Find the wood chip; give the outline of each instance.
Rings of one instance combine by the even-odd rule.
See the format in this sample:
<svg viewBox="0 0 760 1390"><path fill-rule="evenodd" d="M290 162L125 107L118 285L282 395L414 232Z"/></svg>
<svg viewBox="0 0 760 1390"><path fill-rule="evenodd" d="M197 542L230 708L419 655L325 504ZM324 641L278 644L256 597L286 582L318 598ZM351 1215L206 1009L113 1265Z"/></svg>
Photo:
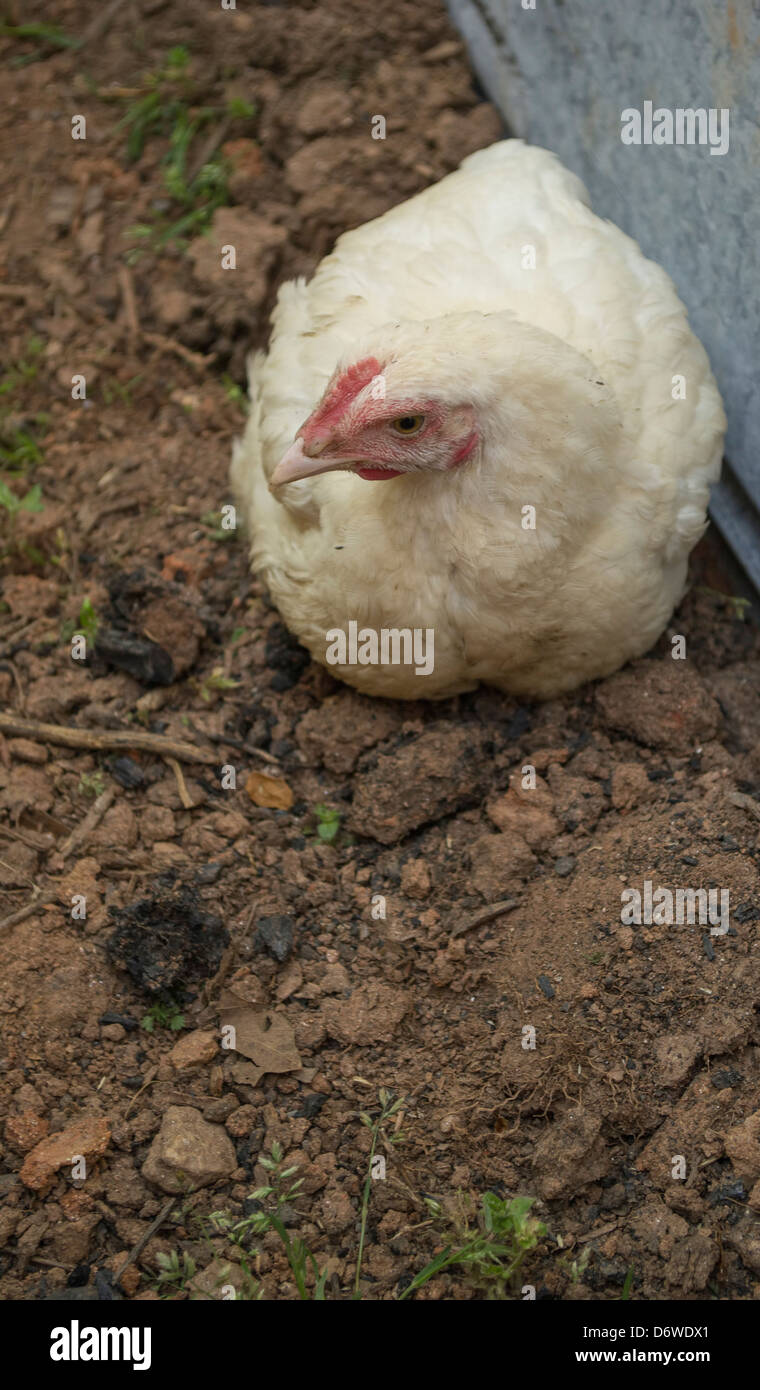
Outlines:
<svg viewBox="0 0 760 1390"><path fill-rule="evenodd" d="M258 806L274 809L288 810L293 805L294 795L290 787L283 779L274 777L260 772L255 771L250 774L246 783L246 791L252 801Z"/></svg>

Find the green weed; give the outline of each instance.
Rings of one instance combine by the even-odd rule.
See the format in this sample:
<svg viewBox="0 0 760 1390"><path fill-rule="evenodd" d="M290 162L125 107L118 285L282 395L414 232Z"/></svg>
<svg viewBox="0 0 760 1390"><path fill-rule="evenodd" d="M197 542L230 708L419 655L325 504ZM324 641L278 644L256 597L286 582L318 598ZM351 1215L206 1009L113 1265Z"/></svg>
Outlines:
<svg viewBox="0 0 760 1390"><path fill-rule="evenodd" d="M156 1001L141 1020L140 1026L146 1033L153 1033L157 1027L166 1028L171 1031L179 1031L185 1027L185 1018L178 1004L172 1001L162 1002Z"/></svg>
<svg viewBox="0 0 760 1390"><path fill-rule="evenodd" d="M546 1233L545 1225L529 1215L535 1199L527 1197L515 1197L508 1201L489 1191L482 1195L480 1210L474 1215L466 1209L471 1205L469 1199L460 1198L460 1211L451 1223L453 1238L411 1282L400 1296L401 1301L408 1298L441 1271L454 1267L463 1268L468 1281L476 1291L489 1299L506 1299L513 1295L515 1278L528 1253L533 1250ZM434 1219L443 1216L442 1207L428 1199L428 1206Z"/></svg>

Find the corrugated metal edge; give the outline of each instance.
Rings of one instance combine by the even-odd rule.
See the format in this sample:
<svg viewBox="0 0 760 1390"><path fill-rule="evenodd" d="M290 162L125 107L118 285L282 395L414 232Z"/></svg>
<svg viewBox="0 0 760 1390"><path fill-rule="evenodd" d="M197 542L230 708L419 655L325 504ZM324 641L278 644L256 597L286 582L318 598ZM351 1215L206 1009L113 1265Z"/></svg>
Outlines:
<svg viewBox="0 0 760 1390"><path fill-rule="evenodd" d="M505 136L515 134L520 123L517 114L523 96L520 72L499 31L488 12L487 0L447 0L447 5L453 22L467 45L473 67L486 94L500 110L505 122ZM749 580L760 596L760 512L738 478L730 463L724 460L721 479L712 491L709 514Z"/></svg>
<svg viewBox="0 0 760 1390"><path fill-rule="evenodd" d="M760 595L760 514L729 464L724 462L721 481L713 491L710 503L710 515L747 576Z"/></svg>

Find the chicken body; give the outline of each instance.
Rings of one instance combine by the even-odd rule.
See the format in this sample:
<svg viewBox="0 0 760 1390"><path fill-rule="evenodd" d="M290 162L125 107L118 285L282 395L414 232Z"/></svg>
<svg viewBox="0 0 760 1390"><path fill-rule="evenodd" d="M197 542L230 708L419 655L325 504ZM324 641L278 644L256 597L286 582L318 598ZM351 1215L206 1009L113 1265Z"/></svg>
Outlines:
<svg viewBox="0 0 760 1390"><path fill-rule="evenodd" d="M311 279L283 285L274 314L271 346L250 363L250 421L234 452L232 477L251 537L251 557L287 624L316 660L325 664L330 634L355 622L360 630L433 630L435 666L423 677L413 664L338 664L330 671L365 693L400 698L442 698L485 683L528 697L548 697L613 671L654 644L683 593L689 552L704 529L709 485L719 474L725 419L709 363L668 276L616 227L592 214L583 185L548 152L511 139L470 156L454 174L374 221L343 235ZM477 422L477 447L455 468L419 467L372 482L352 471L329 471L270 488L278 463L335 379L368 361L377 364L385 387L410 410L419 397Z"/></svg>

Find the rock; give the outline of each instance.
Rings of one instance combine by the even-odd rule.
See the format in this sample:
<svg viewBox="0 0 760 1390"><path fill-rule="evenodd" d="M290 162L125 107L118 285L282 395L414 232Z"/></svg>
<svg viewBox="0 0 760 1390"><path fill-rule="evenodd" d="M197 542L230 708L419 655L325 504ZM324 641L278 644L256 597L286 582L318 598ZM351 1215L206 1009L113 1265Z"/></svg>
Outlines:
<svg viewBox="0 0 760 1390"><path fill-rule="evenodd" d="M485 808L489 817L503 833L520 836L532 849L543 850L560 831L560 824L539 793L535 800L531 800L532 793L526 792L521 796L511 787L506 793L487 802Z"/></svg>
<svg viewBox="0 0 760 1390"><path fill-rule="evenodd" d="M90 1163L101 1157L105 1153L111 1138L110 1126L104 1117L85 1116L71 1124L62 1131L44 1139L27 1155L20 1173L21 1181L30 1189L41 1192L49 1187L59 1169L65 1166L70 1166L75 1159L81 1157Z"/></svg>
<svg viewBox="0 0 760 1390"><path fill-rule="evenodd" d="M313 136L336 130L342 124L350 124L352 105L350 98L343 88L334 84L324 84L312 90L298 113L296 120L296 129L307 136Z"/></svg>
<svg viewBox="0 0 760 1390"><path fill-rule="evenodd" d="M656 796L656 787L650 781L644 767L637 763L620 763L613 770L611 780L611 798L613 807L618 810L628 811L640 804L650 801Z"/></svg>
<svg viewBox="0 0 760 1390"><path fill-rule="evenodd" d="M411 743L391 753L379 754L375 769L354 779L354 799L348 818L349 828L362 835L371 837L385 844L393 843L426 822L479 801L486 786L485 734L471 725L432 725Z"/></svg>
<svg viewBox="0 0 760 1390"><path fill-rule="evenodd" d="M695 1063L702 1053L702 1046L700 1040L692 1034L670 1034L659 1038L656 1043L654 1052L658 1079L661 1085L668 1087L680 1086L686 1083Z"/></svg>
<svg viewBox="0 0 760 1390"><path fill-rule="evenodd" d="M748 1188L760 1179L760 1109L751 1114L740 1124L728 1130L724 1138L725 1151L731 1160L734 1171L745 1183Z"/></svg>
<svg viewBox="0 0 760 1390"><path fill-rule="evenodd" d="M541 1135L534 1150L533 1167L537 1177L540 1194L546 1201L571 1196L606 1173L608 1165L608 1156L606 1146L601 1136L601 1118L577 1107L555 1122Z"/></svg>
<svg viewBox="0 0 760 1390"><path fill-rule="evenodd" d="M212 1032L201 1030L195 1030L180 1038L169 1053L169 1059L175 1070L180 1071L200 1066L218 1059L220 1045L218 1037Z"/></svg>
<svg viewBox="0 0 760 1390"><path fill-rule="evenodd" d="M163 649L171 658L175 678L187 672L195 663L205 630L203 624L188 603L173 595L162 595L146 605L140 615L142 635Z"/></svg>
<svg viewBox="0 0 760 1390"><path fill-rule="evenodd" d="M668 1285L678 1291L681 1297L700 1292L705 1288L719 1257L719 1246L705 1234L699 1231L691 1234L675 1242L672 1254L665 1267L665 1278Z"/></svg>
<svg viewBox="0 0 760 1390"><path fill-rule="evenodd" d="M374 1043L391 1041L397 1027L410 1007L411 1000L407 993L375 981L371 981L354 990L349 999L327 999L321 1008L325 1027L329 1036L344 1044L370 1045Z"/></svg>
<svg viewBox="0 0 760 1390"><path fill-rule="evenodd" d="M319 980L320 988L324 994L344 994L350 987L350 979L346 968L338 962L327 964Z"/></svg>
<svg viewBox="0 0 760 1390"><path fill-rule="evenodd" d="M266 949L271 956L280 963L285 963L292 951L294 942L295 926L294 920L290 916L282 914L260 918L257 923L255 943L260 949Z"/></svg>
<svg viewBox="0 0 760 1390"><path fill-rule="evenodd" d="M401 888L403 893L414 899L423 899L428 896L431 886L430 872L426 861L421 858L407 861L403 866L401 872Z"/></svg>
<svg viewBox="0 0 760 1390"><path fill-rule="evenodd" d="M567 877L572 873L576 865L576 859L572 856L561 856L554 861L554 869L556 874L560 877Z"/></svg>
<svg viewBox="0 0 760 1390"><path fill-rule="evenodd" d="M48 1123L46 1119L31 1111L26 1111L22 1114L8 1117L5 1126L5 1137L11 1145L25 1153L29 1152L47 1136L48 1130Z"/></svg>
<svg viewBox="0 0 760 1390"><path fill-rule="evenodd" d="M101 846L116 846L122 850L132 848L137 840L137 818L129 805L124 800L120 800L106 811L101 822L95 829L90 837L90 843Z"/></svg>
<svg viewBox="0 0 760 1390"><path fill-rule="evenodd" d="M727 1226L724 1231L723 1238L724 1244L737 1253L747 1268L760 1276L760 1231L757 1220L752 1215L746 1215L733 1227Z"/></svg>
<svg viewBox="0 0 760 1390"><path fill-rule="evenodd" d="M308 712L300 721L295 730L296 741L308 762L321 763L330 771L344 773L352 771L361 753L386 738L400 727L401 717L391 706L362 696L352 691L345 691L328 697L315 709Z"/></svg>
<svg viewBox="0 0 760 1390"><path fill-rule="evenodd" d="M341 1233L354 1223L357 1215L354 1206L346 1192L339 1188L328 1188L322 1196L320 1206L320 1217L321 1223L327 1233L333 1235Z"/></svg>
<svg viewBox="0 0 760 1390"><path fill-rule="evenodd" d="M638 662L600 684L596 691L596 701L608 725L645 745L685 756L693 752L695 747L715 736L721 725L720 709L715 699L709 694L700 677L688 662L665 659Z"/></svg>
<svg viewBox="0 0 760 1390"><path fill-rule="evenodd" d="M530 873L535 863L535 857L527 844L518 834L487 834L476 840L471 847L471 880L473 888L487 899L507 897L514 883Z"/></svg>
<svg viewBox="0 0 760 1390"><path fill-rule="evenodd" d="M142 1177L168 1193L183 1192L203 1187L229 1176L238 1166L234 1147L223 1127L206 1122L198 1110L187 1106L170 1106L164 1116L160 1130L154 1139L142 1169Z"/></svg>
<svg viewBox="0 0 760 1390"><path fill-rule="evenodd" d="M53 1256L66 1268L74 1268L78 1265L86 1262L89 1256L93 1234L101 1219L100 1213L73 1221L65 1221L57 1225L52 1232L51 1240Z"/></svg>

